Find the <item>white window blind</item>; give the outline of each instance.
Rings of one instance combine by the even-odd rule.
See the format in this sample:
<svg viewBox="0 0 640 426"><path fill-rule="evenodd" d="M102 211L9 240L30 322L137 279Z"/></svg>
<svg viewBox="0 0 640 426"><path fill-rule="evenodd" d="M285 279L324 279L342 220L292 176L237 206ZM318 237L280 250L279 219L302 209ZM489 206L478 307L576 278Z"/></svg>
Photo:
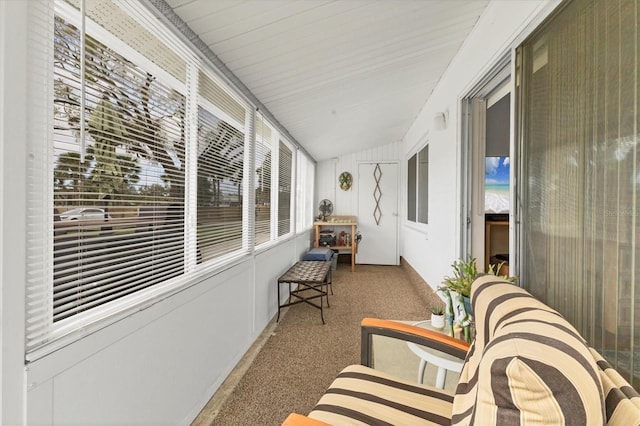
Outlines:
<svg viewBox="0 0 640 426"><path fill-rule="evenodd" d="M114 41L95 38L88 30L85 36L84 52L86 76L83 82L79 73L83 47L80 43L80 30L69 20L57 13L54 25L55 34L53 164L54 216L54 233L53 322L57 321L166 280L183 272L184 243L185 129L185 102L184 87L171 86L160 81L151 69L109 47ZM80 101L84 87L84 133L80 127ZM82 215L87 208L103 214Z"/></svg>
<svg viewBox="0 0 640 426"><path fill-rule="evenodd" d="M244 125L245 121L246 109L244 105L237 100L223 88L221 84L217 82L205 72L201 71L199 74L199 91L202 97L208 100L223 112L225 116L221 117L230 123L237 123L236 126L240 128Z"/></svg>
<svg viewBox="0 0 640 426"><path fill-rule="evenodd" d="M244 163L244 134L201 106L199 110L198 135L198 177L197 210L199 261L206 261L231 252L242 249L243 224L242 219L243 201L242 190Z"/></svg>
<svg viewBox="0 0 640 426"><path fill-rule="evenodd" d="M273 153L272 144L272 135L273 131L262 115L256 113L256 122L255 126L256 132L255 159L255 246L271 240L272 206L271 191L272 169L272 157Z"/></svg>
<svg viewBox="0 0 640 426"><path fill-rule="evenodd" d="M51 60L54 56L52 39L54 20L53 4L49 2L32 2L30 6L28 51L29 79L27 98L29 103L28 126L29 136L27 141L29 154L27 173L28 190L26 195L28 204L26 223L27 228L26 239L27 274L26 279L26 316L25 333L27 350L30 351L50 339L53 311L52 287L53 265L52 259L53 241L53 203L51 183L51 147L49 143L42 143L52 137L52 90L42 90L52 87Z"/></svg>
<svg viewBox="0 0 640 426"><path fill-rule="evenodd" d="M86 16L126 45L131 47L162 69L168 72L175 78L184 83L186 82L186 63L174 49L169 49L165 41L159 38L140 23L153 18L122 1L104 0L84 0ZM80 10L80 0L66 0L69 4L73 5L76 10Z"/></svg>
<svg viewBox="0 0 640 426"><path fill-rule="evenodd" d="M311 159L307 157L307 165L308 163L305 185L307 193L305 200L306 211L305 216L305 220L302 222L307 225L304 227L308 229L313 226L314 218L316 210L315 201L315 187L316 165Z"/></svg>
<svg viewBox="0 0 640 426"><path fill-rule="evenodd" d="M27 352L32 354L57 339L146 300L154 299L162 291L187 281L182 277L196 264L242 249L245 105L219 83L196 69L201 66L190 52L137 3L87 0L84 20L77 1L61 1L34 2L31 15L29 52L30 66L30 148L27 236L29 278L27 282ZM187 217L197 220L197 227L189 227ZM199 83L203 91L198 95L196 89Z"/></svg>
<svg viewBox="0 0 640 426"><path fill-rule="evenodd" d="M278 232L278 238L291 232L291 221L292 199L291 201L293 178L293 152L281 139L279 143L278 165L278 210L277 214Z"/></svg>
<svg viewBox="0 0 640 426"><path fill-rule="evenodd" d="M299 149L297 152L297 165L296 169L297 173L296 186L296 232L302 232L311 228L313 221L313 217L314 211L313 207L315 164Z"/></svg>
<svg viewBox="0 0 640 426"><path fill-rule="evenodd" d="M198 263L206 262L234 252L240 252L243 247L243 233L246 228L243 224L243 213L244 203L243 196L245 139L244 128L247 111L246 107L226 90L221 83L207 72L201 70L198 76L199 106L198 110L197 187L197 215Z"/></svg>

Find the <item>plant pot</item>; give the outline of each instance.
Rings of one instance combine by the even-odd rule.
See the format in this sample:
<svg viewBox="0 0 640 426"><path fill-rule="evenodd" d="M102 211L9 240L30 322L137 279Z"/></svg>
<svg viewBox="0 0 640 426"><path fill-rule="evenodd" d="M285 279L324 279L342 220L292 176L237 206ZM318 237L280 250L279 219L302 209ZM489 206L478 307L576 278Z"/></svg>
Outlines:
<svg viewBox="0 0 640 426"><path fill-rule="evenodd" d="M439 329L443 329L445 325L445 316L443 315L438 315L432 314L431 317L431 326L434 328Z"/></svg>

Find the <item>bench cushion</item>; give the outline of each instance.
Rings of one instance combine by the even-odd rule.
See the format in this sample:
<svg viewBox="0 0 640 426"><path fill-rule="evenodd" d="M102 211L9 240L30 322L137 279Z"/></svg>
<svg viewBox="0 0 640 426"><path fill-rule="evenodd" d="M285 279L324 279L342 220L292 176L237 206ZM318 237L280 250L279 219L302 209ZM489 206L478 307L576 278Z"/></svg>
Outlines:
<svg viewBox="0 0 640 426"><path fill-rule="evenodd" d="M619 426L636 425L640 424L640 396L630 384L594 349L590 348L592 355L596 361L599 368L605 397L606 413L608 425Z"/></svg>
<svg viewBox="0 0 640 426"><path fill-rule="evenodd" d="M313 248L304 255L302 260L307 261L330 261L335 253L331 249L325 248Z"/></svg>
<svg viewBox="0 0 640 426"><path fill-rule="evenodd" d="M353 365L344 369L333 382L308 417L335 425L391 424L402 425L437 425L450 424L453 395L449 392L429 386L403 380L391 375L360 365Z"/></svg>

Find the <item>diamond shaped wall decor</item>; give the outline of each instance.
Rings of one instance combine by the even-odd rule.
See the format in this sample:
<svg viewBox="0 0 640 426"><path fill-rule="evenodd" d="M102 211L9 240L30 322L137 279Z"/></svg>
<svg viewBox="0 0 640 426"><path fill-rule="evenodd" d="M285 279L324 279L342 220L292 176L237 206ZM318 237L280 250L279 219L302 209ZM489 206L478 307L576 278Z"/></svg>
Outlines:
<svg viewBox="0 0 640 426"><path fill-rule="evenodd" d="M374 171L374 177L376 184L373 194L376 203L373 215L377 225L379 225L382 213L379 204L382 194L379 185L382 174L382 172L379 164L376 164Z"/></svg>

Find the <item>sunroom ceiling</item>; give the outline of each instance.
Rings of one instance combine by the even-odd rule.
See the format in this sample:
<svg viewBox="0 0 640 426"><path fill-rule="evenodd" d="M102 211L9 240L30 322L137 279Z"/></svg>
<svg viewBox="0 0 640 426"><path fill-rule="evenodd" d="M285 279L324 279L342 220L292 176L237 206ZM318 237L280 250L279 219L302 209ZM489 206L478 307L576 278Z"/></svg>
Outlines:
<svg viewBox="0 0 640 426"><path fill-rule="evenodd" d="M403 137L424 103L487 5L487 0L165 0L173 10L227 66L306 150L318 161L398 141Z"/></svg>

